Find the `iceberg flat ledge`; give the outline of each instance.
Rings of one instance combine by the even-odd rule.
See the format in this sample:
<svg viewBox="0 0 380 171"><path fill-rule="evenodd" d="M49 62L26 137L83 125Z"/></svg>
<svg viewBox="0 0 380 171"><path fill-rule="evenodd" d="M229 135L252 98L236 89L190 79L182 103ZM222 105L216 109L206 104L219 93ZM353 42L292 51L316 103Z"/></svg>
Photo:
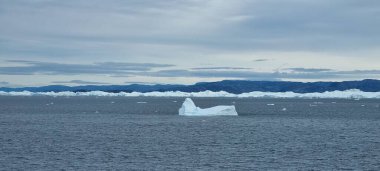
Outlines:
<svg viewBox="0 0 380 171"><path fill-rule="evenodd" d="M217 92L208 91L198 92L181 92L177 91L161 92L149 92L145 93L137 92L125 93L127 92L113 93L100 91L82 92L71 92L67 91L63 92L32 92L28 91L16 92L8 92L0 91L0 96L109 96L138 97L140 96L145 97L225 97L248 98L310 98L341 98L345 99L358 98L371 98L380 99L380 92L365 92L355 89L350 90L340 91L334 91L319 93L305 93L283 92L261 92L257 91L253 92L238 94L234 94L223 91Z"/></svg>

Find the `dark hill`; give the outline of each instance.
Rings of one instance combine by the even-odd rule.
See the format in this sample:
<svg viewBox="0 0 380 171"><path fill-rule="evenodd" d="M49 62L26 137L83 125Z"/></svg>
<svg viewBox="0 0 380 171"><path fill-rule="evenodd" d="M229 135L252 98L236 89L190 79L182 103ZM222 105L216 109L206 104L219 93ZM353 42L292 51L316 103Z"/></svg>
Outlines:
<svg viewBox="0 0 380 171"><path fill-rule="evenodd" d="M214 91L224 91L237 94L254 91L271 92L283 92L290 91L298 93L303 93L320 92L340 90L340 91L352 89L358 89L367 92L380 92L380 80L374 80L366 79L368 80L356 81L332 82L298 82L276 81L252 81L232 80L228 80L216 82L203 82L192 85L143 85L139 84L125 85L106 85L98 86L94 85L80 86L69 87L71 86L54 85L39 87L9 88L0 88L0 91L6 91L4 92L15 91L47 92L53 91L56 92L68 91L79 92L94 91L117 92L137 92L168 91L198 92L207 90Z"/></svg>

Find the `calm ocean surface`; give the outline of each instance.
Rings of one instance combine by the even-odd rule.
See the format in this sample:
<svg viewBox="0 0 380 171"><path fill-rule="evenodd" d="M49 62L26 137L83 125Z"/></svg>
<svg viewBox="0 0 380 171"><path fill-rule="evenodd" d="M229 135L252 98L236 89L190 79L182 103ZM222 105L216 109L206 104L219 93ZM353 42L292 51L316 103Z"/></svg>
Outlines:
<svg viewBox="0 0 380 171"><path fill-rule="evenodd" d="M368 99L355 100L329 99L279 99L193 98L194 102L201 107L210 107L216 105L236 104L239 117L178 117L178 110L184 98L115 97L12 97L0 96L0 170L380 170L380 100Z"/></svg>

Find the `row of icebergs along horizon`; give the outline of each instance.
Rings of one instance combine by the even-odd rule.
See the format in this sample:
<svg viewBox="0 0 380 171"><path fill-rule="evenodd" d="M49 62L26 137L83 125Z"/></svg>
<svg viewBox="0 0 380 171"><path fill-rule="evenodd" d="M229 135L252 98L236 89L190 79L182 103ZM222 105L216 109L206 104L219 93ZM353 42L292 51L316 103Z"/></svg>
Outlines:
<svg viewBox="0 0 380 171"><path fill-rule="evenodd" d="M380 92L365 92L355 89L350 90L342 91L335 91L319 93L305 93L283 92L261 92L257 91L253 92L238 94L234 94L223 91L217 92L208 91L198 92L181 92L177 91L161 92L150 92L146 93L134 92L128 93L124 92L116 93L112 93L100 91L82 92L71 92L67 91L63 92L31 92L27 91L17 92L8 92L0 91L0 96L113 96L136 97L142 96L145 97L223 97L252 98L262 98L266 97L275 98L347 98L380 98Z"/></svg>

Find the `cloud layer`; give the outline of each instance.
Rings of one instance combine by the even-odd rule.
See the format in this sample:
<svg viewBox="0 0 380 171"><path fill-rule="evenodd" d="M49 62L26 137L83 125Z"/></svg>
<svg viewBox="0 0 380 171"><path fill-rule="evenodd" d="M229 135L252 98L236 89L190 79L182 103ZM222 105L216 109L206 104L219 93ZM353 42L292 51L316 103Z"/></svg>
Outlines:
<svg viewBox="0 0 380 171"><path fill-rule="evenodd" d="M174 65L167 64L145 63L126 63L106 62L90 64L74 64L51 62L28 61L22 60L9 60L5 62L24 64L21 66L10 66L0 67L0 74L11 75L35 75L39 74L52 75L68 75L91 74L104 74L102 75L126 74L139 71L149 71L156 68L170 67Z"/></svg>
<svg viewBox="0 0 380 171"><path fill-rule="evenodd" d="M235 0L231 1L219 0L202 1L198 0L132 0L128 1L116 0L105 1L101 0L14 0L10 1L0 0L0 81L21 84L47 84L58 81L67 82L74 80L87 80L78 77L68 78L61 75L91 75L91 81L98 82L105 80L116 83L111 77L131 77L131 82L187 82L202 81L206 78L228 79L233 78L249 79L254 78L271 80L276 79L354 79L380 78L378 74L380 59L380 24L375 17L380 15L380 1L372 0L324 0L314 1L292 0ZM192 77L188 79L172 80L177 77ZM39 79L26 79L26 74ZM55 75L54 79L45 75Z"/></svg>
<svg viewBox="0 0 380 171"><path fill-rule="evenodd" d="M99 82L88 81L80 80L72 80L70 81L54 81L51 83L60 84L72 84L87 85L105 85L109 83Z"/></svg>
<svg viewBox="0 0 380 171"><path fill-rule="evenodd" d="M175 66L176 65L149 63L122 63L108 62L89 64L75 64L31 61L17 60L10 60L6 62L18 64L14 66L0 67L0 74L11 75L28 75L32 76L37 75L44 75L65 76L89 74L90 75L103 75L122 78L132 77L173 78L180 77L187 78L208 78L235 79L258 80L263 80L316 79L334 79L347 78L356 79L362 76L366 76L366 78L375 78L380 76L380 70L359 70L339 71L331 69L317 68L285 68L285 69L273 72L258 72L251 68L231 67L212 67L181 69L167 69ZM68 84L109 84L104 82L76 80L62 81L54 81L51 83ZM123 83L135 83L138 81L126 81ZM3 84L10 84L7 82L3 82Z"/></svg>

